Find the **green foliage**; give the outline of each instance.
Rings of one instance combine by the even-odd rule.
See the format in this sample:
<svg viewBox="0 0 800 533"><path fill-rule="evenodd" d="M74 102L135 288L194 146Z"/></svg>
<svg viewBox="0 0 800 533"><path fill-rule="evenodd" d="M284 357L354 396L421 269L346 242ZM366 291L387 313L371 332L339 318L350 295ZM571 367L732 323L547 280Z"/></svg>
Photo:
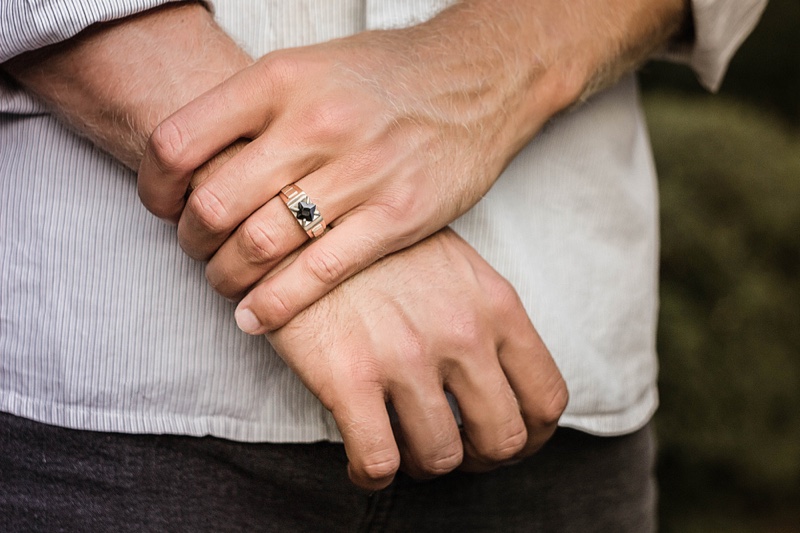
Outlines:
<svg viewBox="0 0 800 533"><path fill-rule="evenodd" d="M660 180L662 203L662 281L659 343L662 405L656 419L661 449L662 531L800 531L800 376L800 132L756 108L717 97L681 96L653 93L644 98Z"/></svg>
<svg viewBox="0 0 800 533"><path fill-rule="evenodd" d="M770 0L759 24L733 59L721 90L722 96L731 96L781 115L796 126L800 127L800 31L800 0ZM688 68L664 63L654 63L645 67L641 76L644 89L667 89L696 94L704 93Z"/></svg>

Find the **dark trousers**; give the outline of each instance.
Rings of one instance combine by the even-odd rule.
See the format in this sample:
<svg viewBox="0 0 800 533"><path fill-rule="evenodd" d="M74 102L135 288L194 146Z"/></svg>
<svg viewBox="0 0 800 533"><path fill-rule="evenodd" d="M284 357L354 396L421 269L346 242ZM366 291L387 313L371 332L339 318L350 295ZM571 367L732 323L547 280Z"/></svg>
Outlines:
<svg viewBox="0 0 800 533"><path fill-rule="evenodd" d="M401 474L388 489L370 494L355 488L347 479L342 445L329 443L297 444L244 444L211 437L132 435L72 430L54 427L0 412L0 532L223 531L255 531L298 532L315 531L438 532L462 531L533 532L649 532L655 528L654 441L649 427L627 436L600 439L571 429L561 429L539 454L521 463L486 474L452 473L432 481L416 482Z"/></svg>

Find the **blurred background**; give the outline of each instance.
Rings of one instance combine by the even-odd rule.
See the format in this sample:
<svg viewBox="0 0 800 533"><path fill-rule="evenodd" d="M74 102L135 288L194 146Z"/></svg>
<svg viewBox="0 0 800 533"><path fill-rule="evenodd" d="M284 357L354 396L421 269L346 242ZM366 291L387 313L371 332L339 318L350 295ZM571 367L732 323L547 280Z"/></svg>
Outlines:
<svg viewBox="0 0 800 533"><path fill-rule="evenodd" d="M641 80L660 181L662 212L661 312L659 331L661 407L655 419L660 443L659 473L661 486L660 523L662 533L725 532L800 532L800 0L771 0L758 27L736 55L718 96L704 92L686 67L653 63L642 70Z"/></svg>

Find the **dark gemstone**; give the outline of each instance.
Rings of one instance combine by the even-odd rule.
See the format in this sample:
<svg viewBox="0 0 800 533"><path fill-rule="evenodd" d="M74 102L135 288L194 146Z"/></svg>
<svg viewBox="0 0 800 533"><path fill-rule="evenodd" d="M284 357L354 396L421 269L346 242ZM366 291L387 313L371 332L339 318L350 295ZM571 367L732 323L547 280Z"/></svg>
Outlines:
<svg viewBox="0 0 800 533"><path fill-rule="evenodd" d="M314 218L316 209L316 205L312 203L308 202L300 201L297 205L297 211L296 218L299 220L305 220L311 222Z"/></svg>

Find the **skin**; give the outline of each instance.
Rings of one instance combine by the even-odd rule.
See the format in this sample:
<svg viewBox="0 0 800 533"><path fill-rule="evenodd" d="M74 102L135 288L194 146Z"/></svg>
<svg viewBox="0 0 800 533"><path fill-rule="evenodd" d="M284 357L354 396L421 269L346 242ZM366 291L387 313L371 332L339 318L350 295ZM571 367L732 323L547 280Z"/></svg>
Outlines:
<svg viewBox="0 0 800 533"><path fill-rule="evenodd" d="M196 4L173 6L91 29L66 43L16 59L3 67L20 84L46 101L65 122L129 166L140 169L140 197L158 215L177 222L180 243L192 257L211 258L206 276L218 291L234 298L254 287L236 315L246 331L268 335L280 354L333 414L346 444L352 481L370 490L388 485L400 465L418 477L438 476L460 465L479 471L530 455L550 436L567 402L566 385L511 287L464 242L443 227L476 202L514 155L552 115L611 80L679 28L683 2L610 2L597 9L591 2L562 11L561 2L521 3L463 2L424 25L406 30L368 33L314 47L277 51L253 63ZM274 196L287 181L299 181L315 197L326 200L319 208L336 227L323 238L304 247L306 236ZM463 432L458 432L442 391L454 393L464 414ZM399 424L390 425L385 402L397 409ZM592 31L572 19L593 21ZM241 121L242 128L216 127ZM246 324L249 311L258 323Z"/></svg>
<svg viewBox="0 0 800 533"><path fill-rule="evenodd" d="M270 342L335 416L348 453L350 478L359 486L374 490L388 485L400 465L416 477L438 476L459 466L479 472L532 453L551 435L567 401L567 389L546 347L536 333L512 288L470 246L446 229L417 246L381 261L311 306L270 335ZM97 26L65 43L16 58L2 67L19 83L45 101L64 122L133 169L139 165L149 133L171 113L252 62L197 4L167 6L116 23ZM192 180L198 186L247 145L241 142L231 145L195 172ZM465 417L462 431L457 428L443 391L450 390L458 399ZM392 401L400 422L392 427L385 402ZM125 52L137 49L136 60ZM331 345L333 350L308 349Z"/></svg>
<svg viewBox="0 0 800 533"><path fill-rule="evenodd" d="M470 471L482 471L534 454L552 434L568 400L566 386L547 348L537 334L513 288L464 241L446 228L415 246L381 260L349 280L268 336L278 353L291 354L286 360L308 387L332 413L343 438L348 457L350 478L364 488L378 489L390 483L399 466L418 479L441 475L459 466ZM460 434L443 391L451 392L458 402L464 423ZM390 401L397 413L398 424L392 426L385 402Z"/></svg>
<svg viewBox="0 0 800 533"><path fill-rule="evenodd" d="M215 23L207 11L197 3L169 5L118 21L96 25L65 42L18 56L2 65L2 69L26 89L39 97L69 126L133 170L138 168L148 138L158 123L182 106L252 63L252 59Z"/></svg>
<svg viewBox="0 0 800 533"><path fill-rule="evenodd" d="M509 161L555 114L616 79L679 31L687 13L684 0L619 0L564 2L557 0L509 0L502 3L478 0L459 2L424 24L396 30L367 32L318 45L272 52L162 122L153 133L138 173L141 201L156 215L177 222L180 245L193 258L209 261L206 278L219 293L231 298L243 298L235 314L241 329L259 335L280 327L335 286L383 256L418 242L466 212L487 192ZM295 182L307 192L333 229L306 248L291 265L266 281L260 281L277 263L307 240L277 195L284 185ZM252 141L193 190L186 200L189 183L195 170L234 141L244 138Z"/></svg>

